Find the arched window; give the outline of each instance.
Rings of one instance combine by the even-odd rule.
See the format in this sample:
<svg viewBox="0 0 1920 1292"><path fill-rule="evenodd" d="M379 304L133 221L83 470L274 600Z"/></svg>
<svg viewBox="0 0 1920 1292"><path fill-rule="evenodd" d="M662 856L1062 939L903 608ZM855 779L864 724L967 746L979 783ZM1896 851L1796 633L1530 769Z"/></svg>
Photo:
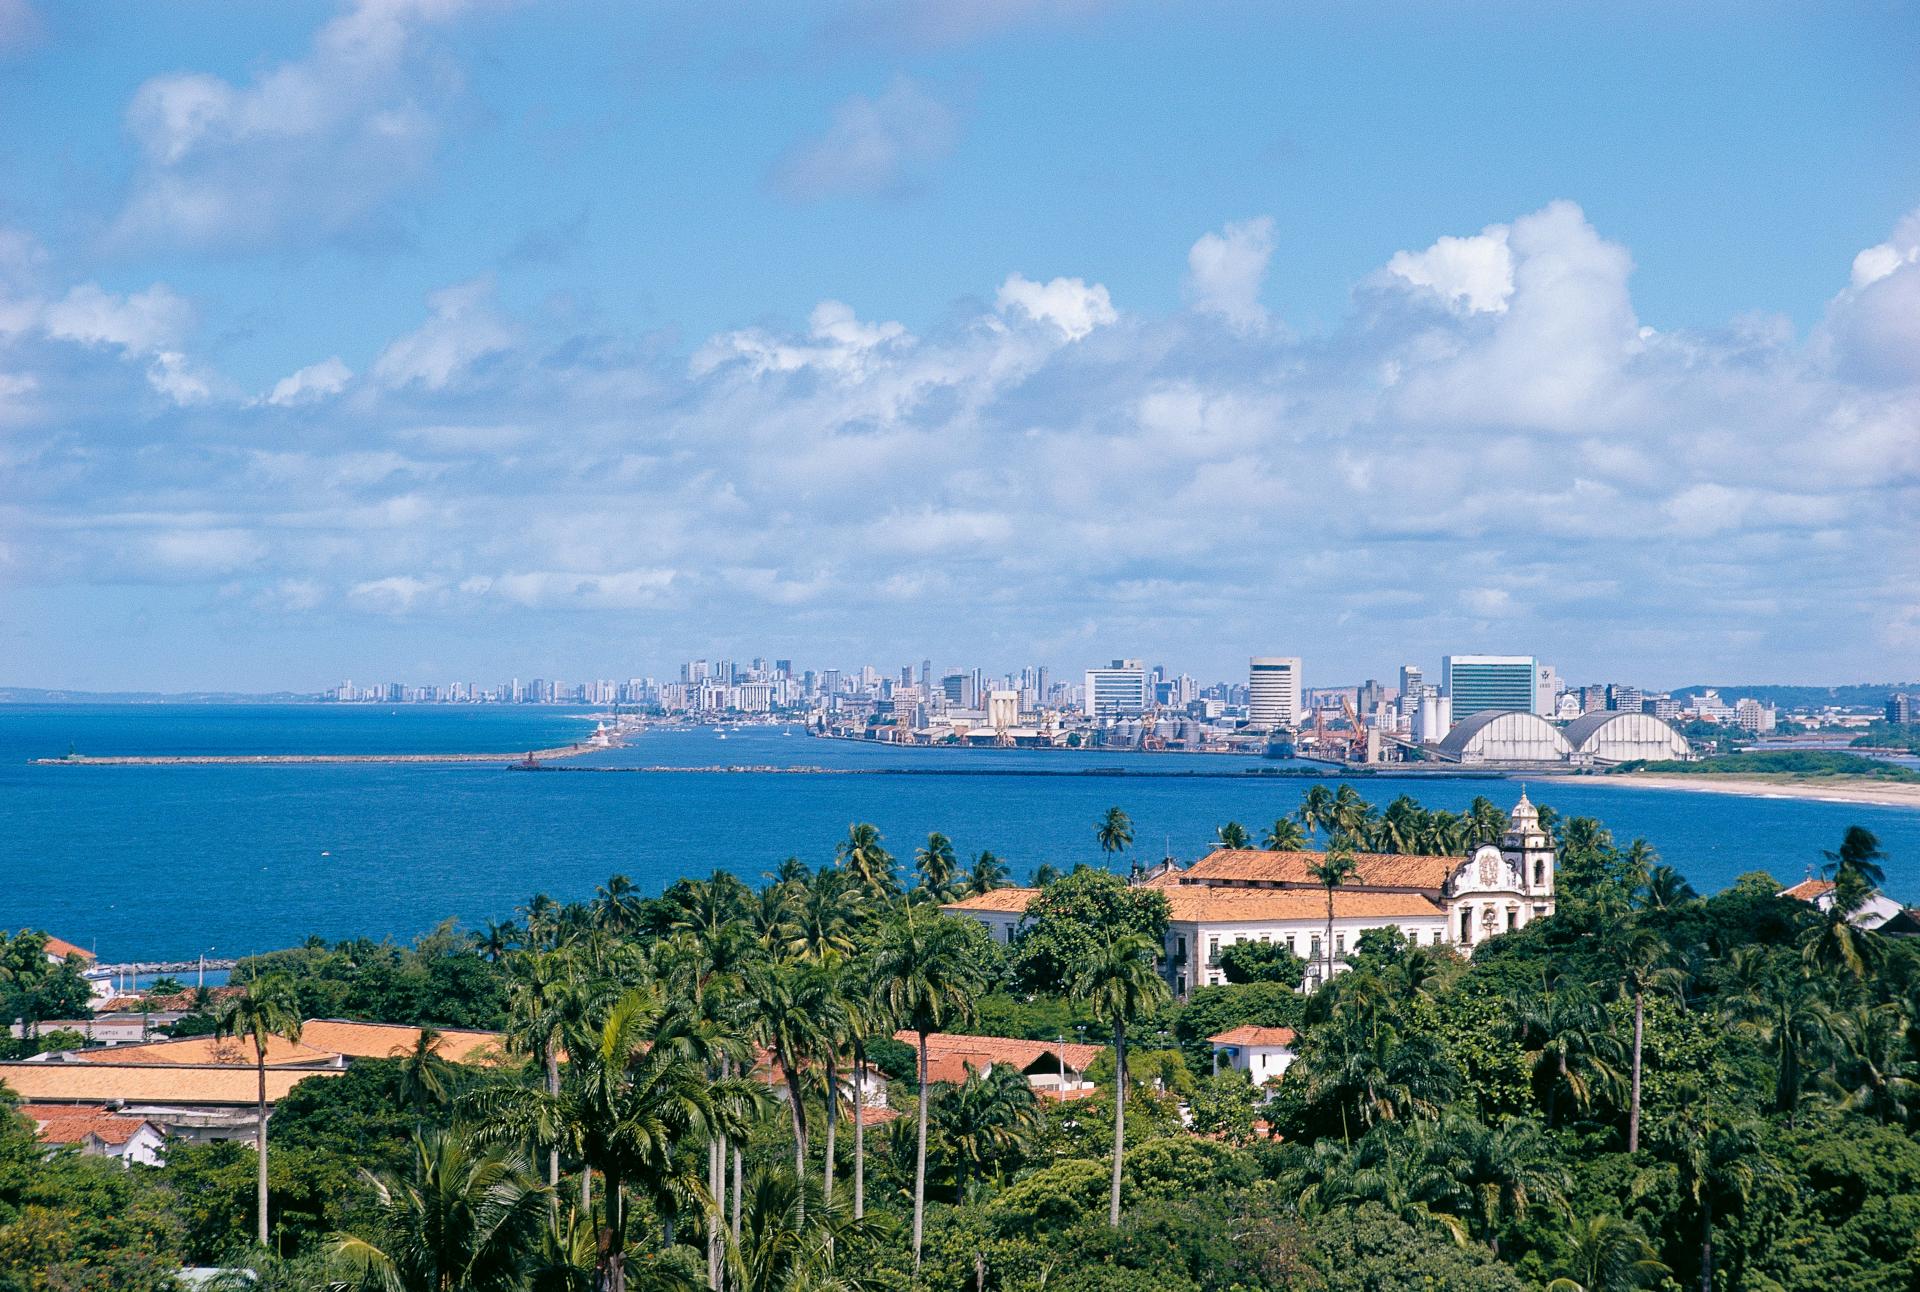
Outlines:
<svg viewBox="0 0 1920 1292"><path fill-rule="evenodd" d="M1534 874L1533 881L1536 886L1544 884L1544 861L1537 858L1534 863Z"/></svg>
<svg viewBox="0 0 1920 1292"><path fill-rule="evenodd" d="M1471 941L1471 931L1472 911L1471 907L1462 907L1460 914L1460 942L1466 943Z"/></svg>

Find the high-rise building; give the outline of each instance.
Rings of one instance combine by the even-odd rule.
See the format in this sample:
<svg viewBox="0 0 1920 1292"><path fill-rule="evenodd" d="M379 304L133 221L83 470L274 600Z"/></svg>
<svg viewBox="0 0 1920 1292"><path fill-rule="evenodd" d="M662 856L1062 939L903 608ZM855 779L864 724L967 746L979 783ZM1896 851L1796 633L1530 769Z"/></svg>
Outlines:
<svg viewBox="0 0 1920 1292"><path fill-rule="evenodd" d="M1543 716L1550 716L1555 713L1557 699L1561 689L1554 666L1547 664L1538 664L1536 670L1535 704L1534 711Z"/></svg>
<svg viewBox="0 0 1920 1292"><path fill-rule="evenodd" d="M1443 689L1451 701L1451 719L1456 724L1476 713L1489 710L1535 711L1538 661L1533 657L1483 655L1450 655L1443 658Z"/></svg>
<svg viewBox="0 0 1920 1292"><path fill-rule="evenodd" d="M1248 724L1256 728L1269 729L1294 726L1301 717L1301 659L1297 657L1251 657L1249 667Z"/></svg>
<svg viewBox="0 0 1920 1292"><path fill-rule="evenodd" d="M1912 724L1920 720L1920 698L1906 693L1896 693L1889 696L1885 706L1885 720L1892 724Z"/></svg>
<svg viewBox="0 0 1920 1292"><path fill-rule="evenodd" d="M1145 712L1149 696L1147 674L1140 660L1134 659L1115 659L1108 667L1085 670L1084 710L1089 717L1137 716Z"/></svg>
<svg viewBox="0 0 1920 1292"><path fill-rule="evenodd" d="M1616 682L1607 688L1607 702L1606 707L1610 710L1625 712L1641 712L1645 709L1643 693L1639 687Z"/></svg>
<svg viewBox="0 0 1920 1292"><path fill-rule="evenodd" d="M1416 705L1424 685L1424 674L1421 667L1413 664L1402 665L1399 671L1399 694L1403 704L1403 709L1410 704Z"/></svg>

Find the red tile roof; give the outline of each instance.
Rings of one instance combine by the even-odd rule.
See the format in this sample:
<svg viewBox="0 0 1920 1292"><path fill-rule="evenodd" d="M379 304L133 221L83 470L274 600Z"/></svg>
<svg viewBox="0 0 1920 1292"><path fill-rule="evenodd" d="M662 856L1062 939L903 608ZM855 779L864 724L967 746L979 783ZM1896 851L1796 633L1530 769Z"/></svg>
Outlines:
<svg viewBox="0 0 1920 1292"><path fill-rule="evenodd" d="M46 952L64 959L70 956L78 956L89 963L98 959L95 953L59 938L48 935L45 945Z"/></svg>
<svg viewBox="0 0 1920 1292"><path fill-rule="evenodd" d="M1105 1047L1097 1045L943 1033L931 1033L928 1038L930 1062L935 1062L944 1054L958 1053L985 1059L990 1063L1011 1064L1023 1070L1042 1060L1056 1063L1063 1054L1068 1068L1082 1072L1104 1052ZM895 1032L895 1040L917 1049L919 1035L909 1029Z"/></svg>
<svg viewBox="0 0 1920 1292"><path fill-rule="evenodd" d="M1835 885L1832 881L1809 878L1782 891L1779 895L1810 903L1814 903L1834 890Z"/></svg>
<svg viewBox="0 0 1920 1292"><path fill-rule="evenodd" d="M418 1042L422 1029L416 1026L329 1019L313 1019L302 1024L302 1043L351 1058L391 1058L409 1053ZM504 1049L503 1035L489 1030L437 1029L438 1040L433 1053L449 1062L486 1064L495 1060Z"/></svg>
<svg viewBox="0 0 1920 1292"><path fill-rule="evenodd" d="M1184 923L1246 923L1326 920L1327 904L1325 890L1217 888L1197 885L1165 889L1172 921ZM1335 919L1370 918L1443 918L1442 910L1421 894L1337 889L1332 900Z"/></svg>
<svg viewBox="0 0 1920 1292"><path fill-rule="evenodd" d="M1268 1027L1253 1025L1243 1025L1210 1037L1210 1041L1217 1045L1252 1046L1292 1046L1297 1038L1294 1029L1283 1027Z"/></svg>
<svg viewBox="0 0 1920 1292"><path fill-rule="evenodd" d="M251 1037L239 1036L216 1037L210 1036L107 1047L76 1052L75 1059L91 1064L115 1064L255 1067L257 1060ZM277 1035L269 1035L266 1053L266 1066L270 1068L293 1066L321 1066L338 1062L338 1056L331 1050L308 1045L303 1034L302 1042L291 1042Z"/></svg>
<svg viewBox="0 0 1920 1292"><path fill-rule="evenodd" d="M1039 896L1041 889L1026 887L1007 887L976 895L943 905L942 910L949 912L989 912L1023 914L1031 902Z"/></svg>
<svg viewBox="0 0 1920 1292"><path fill-rule="evenodd" d="M112 1113L103 1107L37 1108L31 1116L38 1126L40 1140L50 1144L80 1144L90 1135L105 1144L121 1145L131 1140L141 1127L152 1125L144 1119Z"/></svg>
<svg viewBox="0 0 1920 1292"><path fill-rule="evenodd" d="M1276 851L1245 849L1217 849L1181 872L1169 872L1175 885L1234 882L1296 886L1322 887L1307 868L1324 860L1325 853L1302 851ZM1464 859L1445 856L1355 853L1357 870L1348 883L1351 887L1441 890L1451 873L1461 865Z"/></svg>

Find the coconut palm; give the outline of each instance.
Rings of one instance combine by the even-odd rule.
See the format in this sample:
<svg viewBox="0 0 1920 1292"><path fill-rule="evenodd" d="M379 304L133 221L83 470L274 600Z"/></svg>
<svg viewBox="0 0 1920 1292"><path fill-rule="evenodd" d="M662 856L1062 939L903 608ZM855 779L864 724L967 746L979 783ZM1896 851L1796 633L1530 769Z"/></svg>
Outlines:
<svg viewBox="0 0 1920 1292"><path fill-rule="evenodd" d="M796 951L801 940L799 924L795 917L796 900L793 889L781 884L768 884L747 904L746 921L754 942L763 954L776 956Z"/></svg>
<svg viewBox="0 0 1920 1292"><path fill-rule="evenodd" d="M1044 862L1036 866L1031 875L1031 886L1037 888L1045 888L1060 878L1061 873L1057 867L1051 863Z"/></svg>
<svg viewBox="0 0 1920 1292"><path fill-rule="evenodd" d="M1326 970L1321 980L1322 985L1332 981L1334 973L1333 930L1335 914L1334 905L1334 891L1354 875L1359 867L1350 842L1344 835L1336 835L1325 853L1307 867L1309 875L1326 888L1326 930L1322 951Z"/></svg>
<svg viewBox="0 0 1920 1292"><path fill-rule="evenodd" d="M937 831L929 834L927 843L915 851L915 867L921 887L933 902L944 902L950 896L957 871L957 858L951 841L942 833Z"/></svg>
<svg viewBox="0 0 1920 1292"><path fill-rule="evenodd" d="M506 961L508 1010L507 1045L511 1052L527 1055L539 1067L547 1093L555 1099L559 1096L561 1033L577 1006L579 993L573 964L566 955L552 951L519 951ZM557 1188L560 1170L558 1145L549 1142L547 1180L548 1188Z"/></svg>
<svg viewBox="0 0 1920 1292"><path fill-rule="evenodd" d="M1498 1255L1503 1224L1520 1221L1533 1204L1562 1202L1571 1181L1536 1122L1528 1118L1510 1118L1493 1128L1468 1117L1450 1117L1441 1125L1435 1146L1437 1159L1460 1191L1478 1236Z"/></svg>
<svg viewBox="0 0 1920 1292"><path fill-rule="evenodd" d="M592 905L593 919L596 926L610 932L625 934L639 929L644 909L644 901L638 889L629 878L622 874L613 874L605 884L597 887Z"/></svg>
<svg viewBox="0 0 1920 1292"><path fill-rule="evenodd" d="M1349 784L1342 784L1335 793L1333 800L1333 829L1354 839L1365 838L1375 815L1372 806Z"/></svg>
<svg viewBox="0 0 1920 1292"><path fill-rule="evenodd" d="M836 850L836 861L853 880L856 887L871 896L888 897L899 894L899 884L894 872L894 858L884 849L881 832L871 824L858 823L849 825L847 838L841 841Z"/></svg>
<svg viewBox="0 0 1920 1292"><path fill-rule="evenodd" d="M973 1017L973 999L984 990L984 982L971 949L969 931L955 918L911 906L883 929L874 954L873 969L876 992L890 1014L918 1034L918 1100L912 1243L915 1271L919 1269L924 1229L926 1146L930 1085L928 1075L928 1036Z"/></svg>
<svg viewBox="0 0 1920 1292"><path fill-rule="evenodd" d="M956 1198L966 1202L969 1183L990 1173L997 1175L1006 1158L1019 1155L1044 1123L1032 1088L1024 1074L1012 1065L995 1065L988 1074L970 1073L964 1082L945 1093L935 1114L932 1135L940 1150L938 1155L954 1170Z"/></svg>
<svg viewBox="0 0 1920 1292"><path fill-rule="evenodd" d="M1251 839L1245 827L1236 821L1230 821L1217 829L1218 844L1222 849L1243 850L1252 847Z"/></svg>
<svg viewBox="0 0 1920 1292"><path fill-rule="evenodd" d="M474 1147L449 1132L414 1135L407 1176L363 1174L373 1191L373 1210L381 1229L373 1238L342 1233L334 1242L335 1256L369 1286L392 1292L507 1292L521 1287L522 1254L534 1245L546 1197L524 1157L515 1151Z"/></svg>
<svg viewBox="0 0 1920 1292"><path fill-rule="evenodd" d="M1920 1070L1909 1057L1905 1023L1896 1005L1868 1006L1862 1003L1835 1017L1834 1028L1844 1044L1844 1054L1835 1085L1845 1093L1840 1104L1845 1109L1864 1112L1885 1124L1908 1124L1920 1104Z"/></svg>
<svg viewBox="0 0 1920 1292"><path fill-rule="evenodd" d="M1622 1082L1619 1068L1624 1055L1601 1004L1580 988L1541 983L1520 991L1511 1001L1516 1035L1530 1069L1532 1091L1546 1113L1548 1127L1554 1126L1565 1113L1587 1114L1599 1099L1616 1097Z"/></svg>
<svg viewBox="0 0 1920 1292"><path fill-rule="evenodd" d="M1689 1080L1678 1093L1676 1116L1662 1128L1660 1147L1682 1191L1691 1199L1698 1211L1700 1226L1700 1259L1699 1286L1702 1292L1712 1292L1716 1285L1713 1275L1716 1214L1740 1208L1752 1195L1763 1175L1771 1173L1761 1149L1759 1131L1753 1122L1727 1114L1698 1083Z"/></svg>
<svg viewBox="0 0 1920 1292"><path fill-rule="evenodd" d="M1672 1271L1657 1260L1655 1250L1635 1224L1615 1216L1603 1214L1570 1221L1565 1231L1572 1275L1558 1277L1548 1283L1546 1292L1629 1292L1661 1285Z"/></svg>
<svg viewBox="0 0 1920 1292"><path fill-rule="evenodd" d="M1651 929L1636 924L1629 927L1615 948L1615 957L1621 972L1619 991L1632 1003L1633 1015L1630 1068L1629 1120L1627 1148L1629 1153L1638 1151L1640 1134L1645 1002L1650 993L1665 991L1678 994L1684 991L1685 975L1669 963L1670 949L1666 940Z"/></svg>
<svg viewBox="0 0 1920 1292"><path fill-rule="evenodd" d="M1332 790L1323 784L1317 784L1307 790L1296 813L1296 818L1307 833L1311 834L1332 828L1334 823L1334 796Z"/></svg>
<svg viewBox="0 0 1920 1292"><path fill-rule="evenodd" d="M808 1202L806 1186L783 1169L769 1167L756 1170L747 1185L742 1232L729 1261L729 1286L741 1292L862 1292L881 1283L881 1275L836 1256L859 1251L884 1235L878 1223L851 1216L844 1203L833 1204L817 1197Z"/></svg>
<svg viewBox="0 0 1920 1292"><path fill-rule="evenodd" d="M430 1107L445 1104L448 1100L454 1075L453 1065L439 1054L444 1038L437 1029L426 1027L420 1030L413 1044L399 1054L398 1075L402 1097L414 1107L417 1117L423 1118Z"/></svg>
<svg viewBox="0 0 1920 1292"><path fill-rule="evenodd" d="M976 896L1005 887L1009 884L1009 872L1007 867L993 852L983 850L976 858L961 884L960 891L961 896Z"/></svg>
<svg viewBox="0 0 1920 1292"><path fill-rule="evenodd" d="M1288 817L1279 817L1262 833L1262 847L1270 851L1300 851L1307 847L1306 833L1298 822Z"/></svg>
<svg viewBox="0 0 1920 1292"><path fill-rule="evenodd" d="M1117 854L1123 853L1134 843L1134 833L1130 817L1121 809L1115 805L1108 810L1096 825L1096 839L1109 865Z"/></svg>
<svg viewBox="0 0 1920 1292"><path fill-rule="evenodd" d="M1169 991L1155 964L1158 949L1151 938L1141 933L1124 933L1098 946L1074 976L1070 990L1073 998L1089 1007L1096 1018L1109 1024L1113 1032L1115 1051L1115 1123L1109 1225L1118 1228L1124 1148L1125 1102L1128 1077L1126 1041L1127 1023L1169 1000Z"/></svg>
<svg viewBox="0 0 1920 1292"><path fill-rule="evenodd" d="M752 1010L752 1026L755 1039L770 1050L787 1087L789 1112L794 1142L794 1175L804 1179L808 1137L806 1109L802 1091L802 1064L822 1047L826 1035L823 1024L823 979L816 965L798 960L786 960L750 966L744 979Z"/></svg>
<svg viewBox="0 0 1920 1292"><path fill-rule="evenodd" d="M846 871L822 867L797 888L792 910L796 933L791 950L816 960L829 953L851 953L864 912L861 894Z"/></svg>
<svg viewBox="0 0 1920 1292"><path fill-rule="evenodd" d="M1877 838L1869 829L1856 825L1848 827L1838 850L1822 853L1827 862L1826 873L1838 886L1843 878L1850 877L1862 888L1870 890L1885 883L1885 875L1881 864L1886 858Z"/></svg>
<svg viewBox="0 0 1920 1292"><path fill-rule="evenodd" d="M502 922L489 921L483 930L472 935L473 949L490 963L499 964L517 944L519 935L518 927L510 921Z"/></svg>
<svg viewBox="0 0 1920 1292"><path fill-rule="evenodd" d="M1825 983L1791 958L1743 948L1735 972L1748 981L1743 990L1726 1000L1726 1008L1737 1024L1757 1039L1776 1061L1776 1081L1773 1111L1794 1116L1810 1065L1817 1065L1836 1040L1835 1015L1827 998ZM1759 964L1757 973L1748 966Z"/></svg>
<svg viewBox="0 0 1920 1292"><path fill-rule="evenodd" d="M302 1017L297 993L291 978L273 973L252 982L243 994L227 999L215 1017L215 1035L223 1037L245 1037L252 1042L256 1057L257 1087L255 1147L256 1168L257 1241L262 1248L269 1246L268 1206L269 1202L267 1129L268 1119L265 1058L271 1039L277 1036L296 1043L301 1033Z"/></svg>
<svg viewBox="0 0 1920 1292"><path fill-rule="evenodd" d="M1673 910L1698 900L1698 894L1691 884L1671 866L1656 863L1647 871L1642 893L1642 904L1646 910Z"/></svg>

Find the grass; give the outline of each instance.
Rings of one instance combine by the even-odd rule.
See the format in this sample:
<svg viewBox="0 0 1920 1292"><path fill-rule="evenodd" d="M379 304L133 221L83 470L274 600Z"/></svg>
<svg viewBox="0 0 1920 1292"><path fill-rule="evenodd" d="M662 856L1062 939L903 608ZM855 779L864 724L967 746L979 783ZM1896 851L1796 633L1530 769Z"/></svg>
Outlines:
<svg viewBox="0 0 1920 1292"><path fill-rule="evenodd" d="M1669 774L1785 775L1800 777L1858 777L1891 782L1920 783L1920 772L1875 759L1847 753L1823 751L1771 751L1715 755L1696 761L1635 761L1621 764L1614 770L1620 772L1642 771Z"/></svg>

